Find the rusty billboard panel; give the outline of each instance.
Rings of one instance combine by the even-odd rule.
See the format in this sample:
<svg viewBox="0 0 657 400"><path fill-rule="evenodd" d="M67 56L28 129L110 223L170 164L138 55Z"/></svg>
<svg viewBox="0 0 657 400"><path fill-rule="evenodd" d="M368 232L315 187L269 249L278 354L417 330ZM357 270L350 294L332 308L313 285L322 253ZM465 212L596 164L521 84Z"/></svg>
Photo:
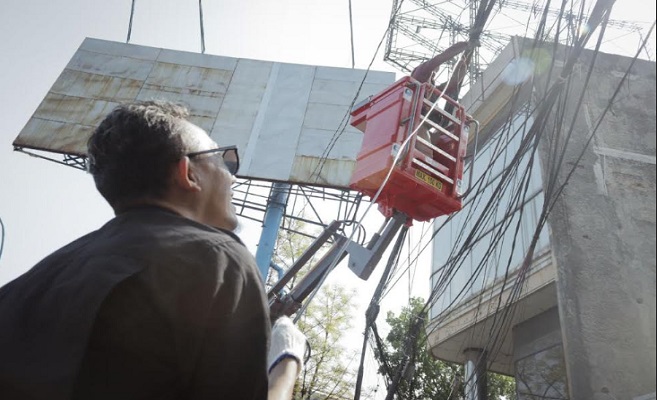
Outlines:
<svg viewBox="0 0 657 400"><path fill-rule="evenodd" d="M221 145L236 144L243 160L238 176L246 178L343 188L347 186L362 139L362 133L348 125L348 115L351 105L383 90L396 79L393 73L273 62L208 55L148 47L86 38L14 142L16 148L41 150L71 156L85 157L87 138L105 115L118 104L134 100L163 99L185 104L190 110L190 120L204 129ZM334 142L331 152L326 150Z"/></svg>

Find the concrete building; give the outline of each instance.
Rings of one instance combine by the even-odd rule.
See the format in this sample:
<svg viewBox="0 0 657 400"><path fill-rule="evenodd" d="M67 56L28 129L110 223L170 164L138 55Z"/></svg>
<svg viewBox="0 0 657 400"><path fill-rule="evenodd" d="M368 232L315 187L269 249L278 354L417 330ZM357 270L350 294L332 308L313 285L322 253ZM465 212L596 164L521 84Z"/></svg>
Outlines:
<svg viewBox="0 0 657 400"><path fill-rule="evenodd" d="M435 357L472 366L483 360L488 370L516 376L518 399L593 399L640 400L655 399L656 348L655 343L655 180L655 63L607 54L583 51L568 78L558 80L571 50L565 47L535 46L528 40L515 37L461 101L481 124L471 184L464 209L450 218L437 220L435 226L440 229L434 241L432 282L437 294L430 313L429 345ZM544 109L548 95L554 97L554 106L543 121L539 110Z"/></svg>

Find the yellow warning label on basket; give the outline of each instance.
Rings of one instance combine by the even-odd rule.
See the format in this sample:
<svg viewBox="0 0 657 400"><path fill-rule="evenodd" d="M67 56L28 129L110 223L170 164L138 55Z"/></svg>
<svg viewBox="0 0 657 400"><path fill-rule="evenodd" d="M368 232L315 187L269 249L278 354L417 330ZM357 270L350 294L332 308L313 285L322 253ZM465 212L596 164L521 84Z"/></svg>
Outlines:
<svg viewBox="0 0 657 400"><path fill-rule="evenodd" d="M442 191L443 184L442 182L423 172L419 170L415 170L415 174L416 178L417 178L438 189L438 190Z"/></svg>

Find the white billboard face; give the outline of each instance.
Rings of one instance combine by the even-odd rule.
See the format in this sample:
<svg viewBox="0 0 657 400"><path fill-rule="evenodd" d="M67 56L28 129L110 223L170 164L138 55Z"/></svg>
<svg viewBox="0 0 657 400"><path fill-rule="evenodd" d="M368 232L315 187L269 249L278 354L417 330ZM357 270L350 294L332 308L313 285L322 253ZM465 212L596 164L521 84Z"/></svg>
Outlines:
<svg viewBox="0 0 657 400"><path fill-rule="evenodd" d="M280 63L183 52L86 38L14 142L15 147L36 149L65 154L84 156L88 137L101 120L118 104L136 100L162 99L184 104L190 109L191 121L206 130L219 145L237 145L242 161L238 175L245 178L347 188L362 139L362 133L348 124L350 108L354 104L384 89L395 80L394 73Z"/></svg>

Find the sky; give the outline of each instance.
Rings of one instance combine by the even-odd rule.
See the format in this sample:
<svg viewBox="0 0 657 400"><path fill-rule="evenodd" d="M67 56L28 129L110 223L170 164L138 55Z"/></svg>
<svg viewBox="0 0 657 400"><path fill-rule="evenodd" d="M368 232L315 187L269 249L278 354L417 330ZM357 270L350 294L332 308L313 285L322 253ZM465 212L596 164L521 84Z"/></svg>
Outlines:
<svg viewBox="0 0 657 400"><path fill-rule="evenodd" d="M112 211L95 191L90 176L78 170L14 152L11 144L85 37L126 42L131 0L100 1L96 0L5 0L0 15L0 33L4 39L0 43L0 108L3 122L0 134L0 212L6 231L3 253L0 259L0 286L16 277L52 251L100 225L112 217ZM204 1L205 39L206 53L233 57L326 66L351 67L348 1L282 0L274 2L261 0L219 1ZM197 1L189 0L137 0L132 27L131 43L180 50L201 52ZM383 48L373 57L388 24L392 0L352 0L355 67L365 69L374 57L372 69L399 72L383 61ZM650 21L655 18L654 4L637 0L618 0L614 10L614 19ZM257 228L244 230L244 240L253 248L258 236ZM614 41L611 48L623 49L622 42Z"/></svg>
<svg viewBox="0 0 657 400"><path fill-rule="evenodd" d="M0 216L4 221L6 233L3 255L0 259L0 285L14 278L53 250L107 221L112 215L111 210L95 191L89 175L75 169L13 152L11 144L85 37L125 42L130 12L130 1L11 1L4 3L0 21L0 31L5 39L0 44L3 61L0 65L0 102L4 123L0 133L0 174L3 185L0 194ZM206 53L235 57L316 65L349 67L351 63L348 10L346 3L339 7L320 1L288 1L275 2L257 1L205 1L204 9ZM201 52L197 1L137 0L130 43L181 50ZM360 23L355 26L354 33L362 38L356 51L358 67L366 68L387 25L390 7L386 2L368 1L354 8L354 16ZM378 69L393 70L380 60Z"/></svg>
<svg viewBox="0 0 657 400"><path fill-rule="evenodd" d="M4 246L0 261L0 287L18 276L54 250L99 227L113 217L112 211L95 189L91 176L82 171L13 151L12 143L86 36L125 43L130 13L130 0L101 1L97 0L4 0L0 15L0 55L0 112L3 122L0 133L0 213L5 229ZM351 67L348 3L317 0L295 0L265 1L243 0L239 1L205 1L203 5L206 54L323 66ZM179 50L201 52L197 0L137 0L130 43ZM353 5L356 68L367 68L386 29L392 1L372 0L356 1ZM354 329L354 348L360 346L364 309L378 277L374 274L359 301L360 306ZM247 221L240 235L253 253L259 236L259 225ZM361 283L357 278L345 278L350 272L341 267L333 273L335 281L345 281L357 289ZM376 70L396 71L383 61L381 51L372 67ZM417 286L429 288L425 281Z"/></svg>
<svg viewBox="0 0 657 400"><path fill-rule="evenodd" d="M6 230L3 254L0 258L0 286L13 279L51 252L103 224L113 216L112 211L95 189L91 177L85 172L13 151L12 143L85 37L126 42L131 1L69 0L54 2L33 0L10 0L0 15L0 30L6 40L0 42L0 50L4 60L0 65L0 102L4 123L0 133L0 214ZM207 1L203 4L206 53L232 57L326 66L351 67L348 2L337 4L315 0L285 0L276 2L248 0L244 1ZM130 43L179 50L201 52L197 1L136 0ZM367 68L388 24L391 1L356 1L353 8L356 68ZM240 235L254 253L259 236L259 225L246 220ZM371 67L376 70L396 71L382 60L382 50ZM378 224L368 232L376 231L380 220L374 207L370 220Z"/></svg>
<svg viewBox="0 0 657 400"><path fill-rule="evenodd" d="M0 131L0 215L5 227L4 249L0 259L0 286L20 275L51 252L108 221L114 214L95 189L91 177L82 171L14 152L11 144L85 37L126 42L131 0L4 0L0 17L0 113L3 122ZM348 1L304 0L244 0L239 1L217 0L203 2L206 54L323 66L351 67ZM132 29L131 43L179 50L201 52L197 0L137 0ZM392 0L352 0L356 68L366 69L370 63L388 24ZM615 19L653 21L655 12L652 2L636 0L618 0L613 15ZM429 263L426 257L412 284L401 284L404 295L411 293L427 296ZM241 235L253 252L259 234L257 224L247 224ZM374 59L371 69L399 72L383 61L383 48ZM360 302L366 305L378 276L374 275L361 292ZM393 301L386 307L396 310L402 303ZM361 283L352 279L348 283L358 288Z"/></svg>

